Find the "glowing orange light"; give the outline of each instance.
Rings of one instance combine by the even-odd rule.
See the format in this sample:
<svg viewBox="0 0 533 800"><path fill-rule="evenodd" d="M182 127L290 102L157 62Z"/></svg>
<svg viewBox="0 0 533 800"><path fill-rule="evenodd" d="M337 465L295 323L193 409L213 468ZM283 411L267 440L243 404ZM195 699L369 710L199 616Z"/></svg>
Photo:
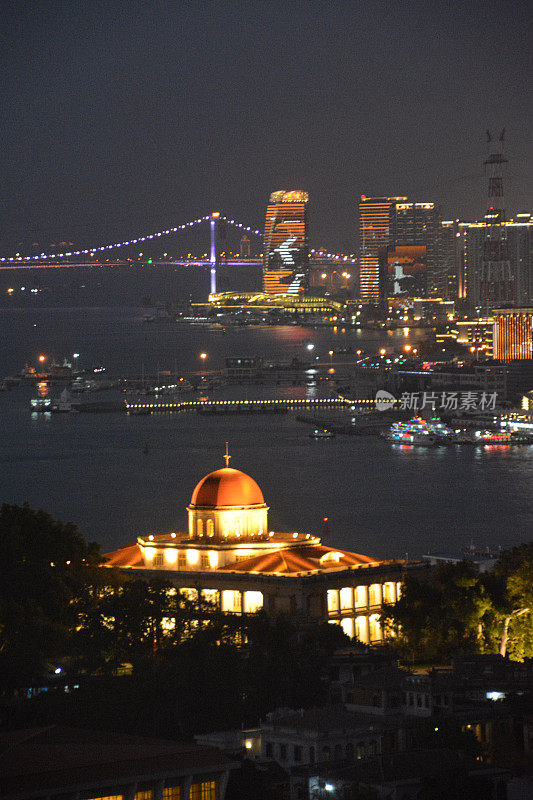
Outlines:
<svg viewBox="0 0 533 800"><path fill-rule="evenodd" d="M7 289L7 293L10 294L12 294L14 291L14 289L10 287L10 288Z"/></svg>
<svg viewBox="0 0 533 800"><path fill-rule="evenodd" d="M39 355L38 360L42 363L46 360L46 356L44 355Z"/></svg>
<svg viewBox="0 0 533 800"><path fill-rule="evenodd" d="M412 346L408 344L407 343L404 347L404 349L406 352L410 352L412 350Z"/></svg>
<svg viewBox="0 0 533 800"><path fill-rule="evenodd" d="M386 348L381 348L379 351L380 355L385 355L387 351L386 352Z"/></svg>
<svg viewBox="0 0 533 800"><path fill-rule="evenodd" d="M211 217L216 219L220 217L220 212L212 212Z"/></svg>
<svg viewBox="0 0 533 800"><path fill-rule="evenodd" d="M203 352L198 356L203 360L204 362L207 357L207 353Z"/></svg>

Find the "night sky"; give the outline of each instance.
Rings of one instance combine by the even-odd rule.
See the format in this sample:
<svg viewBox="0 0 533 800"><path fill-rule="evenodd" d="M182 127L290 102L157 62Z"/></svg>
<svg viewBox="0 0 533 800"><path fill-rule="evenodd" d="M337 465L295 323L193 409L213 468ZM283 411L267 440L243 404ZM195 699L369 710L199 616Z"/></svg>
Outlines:
<svg viewBox="0 0 533 800"><path fill-rule="evenodd" d="M510 160L506 182L509 214L533 210L531 152L531 14L528 1L486 2L400 2L285 0L175 0L171 2L21 1L2 3L2 148L0 224L0 255L10 255L19 242L46 244L64 238L87 247L162 229L215 209L262 228L267 195L276 188L302 188L310 191L311 245L351 252L357 244L357 204L360 194L407 194L413 200L439 202L446 217L477 218L486 210L486 186L482 163L487 154L484 131L507 129L506 153Z"/></svg>

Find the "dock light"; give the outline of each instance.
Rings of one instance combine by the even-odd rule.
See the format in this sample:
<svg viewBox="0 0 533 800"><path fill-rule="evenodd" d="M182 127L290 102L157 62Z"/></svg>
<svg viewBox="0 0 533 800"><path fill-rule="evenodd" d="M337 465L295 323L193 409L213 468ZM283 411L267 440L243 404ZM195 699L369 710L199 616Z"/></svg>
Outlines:
<svg viewBox="0 0 533 800"><path fill-rule="evenodd" d="M216 219L220 217L220 212L212 212L211 217L212 219Z"/></svg>
<svg viewBox="0 0 533 800"><path fill-rule="evenodd" d="M54 671L57 675L61 673L62 672L62 668L60 667L56 667Z"/></svg>
<svg viewBox="0 0 533 800"><path fill-rule="evenodd" d="M75 359L79 358L79 355L81 354L77 353L73 353L73 358Z"/></svg>
<svg viewBox="0 0 533 800"><path fill-rule="evenodd" d="M199 356L202 361L205 361L207 358L207 353L203 352L202 351Z"/></svg>
<svg viewBox="0 0 533 800"><path fill-rule="evenodd" d="M46 356L41 354L38 358L39 362L43 363L46 359Z"/></svg>
<svg viewBox="0 0 533 800"><path fill-rule="evenodd" d="M333 350L329 350L329 355L332 356L334 351Z"/></svg>
<svg viewBox="0 0 533 800"><path fill-rule="evenodd" d="M313 350L315 346L314 343L310 342L307 344L307 348L310 352L311 351Z"/></svg>
<svg viewBox="0 0 533 800"><path fill-rule="evenodd" d="M328 783L326 783L324 789L325 787L325 791L331 792L334 791L334 787L332 784Z"/></svg>
<svg viewBox="0 0 533 800"><path fill-rule="evenodd" d="M386 352L386 348L381 348L379 351L380 355L385 355L387 351Z"/></svg>
<svg viewBox="0 0 533 800"><path fill-rule="evenodd" d="M412 346L408 344L407 343L404 347L404 349L406 352L410 352L412 350Z"/></svg>

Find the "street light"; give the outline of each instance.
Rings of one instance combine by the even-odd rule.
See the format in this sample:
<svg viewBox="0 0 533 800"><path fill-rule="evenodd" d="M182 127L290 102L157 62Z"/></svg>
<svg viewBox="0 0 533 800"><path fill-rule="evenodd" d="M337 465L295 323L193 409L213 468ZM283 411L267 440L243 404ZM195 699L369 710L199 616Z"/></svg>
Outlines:
<svg viewBox="0 0 533 800"><path fill-rule="evenodd" d="M199 356L199 357L204 363L207 358L207 353L203 352L201 352Z"/></svg>
<svg viewBox="0 0 533 800"><path fill-rule="evenodd" d="M44 355L39 355L38 360L40 361L38 362L44 363L46 359L46 356Z"/></svg>

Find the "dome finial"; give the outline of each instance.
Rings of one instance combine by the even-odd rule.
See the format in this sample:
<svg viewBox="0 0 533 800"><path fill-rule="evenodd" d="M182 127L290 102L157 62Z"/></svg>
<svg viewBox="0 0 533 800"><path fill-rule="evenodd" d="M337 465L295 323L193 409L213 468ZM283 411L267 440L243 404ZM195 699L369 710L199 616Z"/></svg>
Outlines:
<svg viewBox="0 0 533 800"><path fill-rule="evenodd" d="M226 451L224 456L222 457L225 459L226 463L226 468L230 467L229 466L229 462L231 458L231 455L229 455L228 447L228 443L226 440Z"/></svg>

